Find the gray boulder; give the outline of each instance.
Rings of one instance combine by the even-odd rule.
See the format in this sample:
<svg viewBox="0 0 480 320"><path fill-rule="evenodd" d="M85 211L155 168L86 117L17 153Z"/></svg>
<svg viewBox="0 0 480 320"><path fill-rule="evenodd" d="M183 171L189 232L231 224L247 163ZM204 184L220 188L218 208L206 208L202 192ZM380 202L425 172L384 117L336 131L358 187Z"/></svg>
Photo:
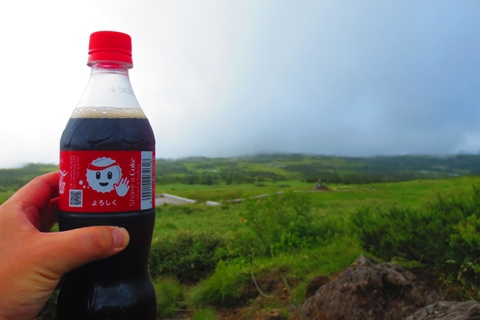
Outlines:
<svg viewBox="0 0 480 320"><path fill-rule="evenodd" d="M453 301L441 301L431 304L417 311L405 320L428 320L432 319L441 320L480 320L480 303L476 301L455 302Z"/></svg>
<svg viewBox="0 0 480 320"><path fill-rule="evenodd" d="M419 309L440 300L440 294L420 277L403 267L390 263L377 264L371 259L361 256L357 260L333 280L320 286L316 293L305 301L302 306L302 312L309 320L376 320L394 320L405 319Z"/></svg>

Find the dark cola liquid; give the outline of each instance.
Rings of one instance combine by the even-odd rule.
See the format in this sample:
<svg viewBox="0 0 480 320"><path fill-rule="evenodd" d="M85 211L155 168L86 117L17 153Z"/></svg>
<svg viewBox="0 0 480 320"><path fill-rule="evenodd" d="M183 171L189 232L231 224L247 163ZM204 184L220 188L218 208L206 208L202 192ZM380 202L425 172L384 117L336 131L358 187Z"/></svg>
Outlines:
<svg viewBox="0 0 480 320"><path fill-rule="evenodd" d="M115 213L86 213L58 211L59 227L61 231L94 225L110 225L125 227L130 235L130 243L124 251L109 258L93 262L70 272L63 279L57 303L58 319L63 320L108 320L156 320L156 302L155 293L148 274L148 258L153 231L155 216L155 208L143 211ZM155 151L155 141L152 129L146 118L117 118L111 116L104 118L83 117L70 119L61 138L61 151L82 150Z"/></svg>

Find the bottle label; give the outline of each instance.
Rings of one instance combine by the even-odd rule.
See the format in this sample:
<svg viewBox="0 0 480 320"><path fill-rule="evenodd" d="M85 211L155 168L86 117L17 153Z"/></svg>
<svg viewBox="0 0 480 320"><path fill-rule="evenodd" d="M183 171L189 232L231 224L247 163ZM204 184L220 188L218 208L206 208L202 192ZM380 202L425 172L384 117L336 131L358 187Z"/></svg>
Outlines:
<svg viewBox="0 0 480 320"><path fill-rule="evenodd" d="M155 206L155 153L151 151L60 151L59 209L68 212L84 212L99 213L136 211L150 209Z"/></svg>

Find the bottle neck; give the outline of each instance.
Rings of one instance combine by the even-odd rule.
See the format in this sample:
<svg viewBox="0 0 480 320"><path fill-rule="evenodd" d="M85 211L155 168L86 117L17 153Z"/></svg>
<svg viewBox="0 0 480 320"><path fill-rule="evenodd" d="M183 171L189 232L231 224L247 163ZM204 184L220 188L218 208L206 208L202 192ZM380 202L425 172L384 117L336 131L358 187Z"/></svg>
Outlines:
<svg viewBox="0 0 480 320"><path fill-rule="evenodd" d="M103 108L130 109L139 109L141 108L135 96L133 89L131 85L128 71L132 66L125 63L109 61L95 61L88 64L91 68L91 74L87 86L83 95L77 105L77 108L92 108L90 107Z"/></svg>

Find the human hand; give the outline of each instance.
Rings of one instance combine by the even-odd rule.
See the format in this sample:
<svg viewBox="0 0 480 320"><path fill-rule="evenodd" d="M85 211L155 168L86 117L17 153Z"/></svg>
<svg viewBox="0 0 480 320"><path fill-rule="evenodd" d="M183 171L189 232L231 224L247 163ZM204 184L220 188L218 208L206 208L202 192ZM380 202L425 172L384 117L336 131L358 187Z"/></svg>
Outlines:
<svg viewBox="0 0 480 320"><path fill-rule="evenodd" d="M32 320L43 307L55 289L63 274L89 262L111 256L121 251L128 245L129 239L128 231L122 228L103 226L96 226L60 232L50 233L43 231L49 231L56 221L56 215L59 178L58 171L37 177L17 192L0 207L0 320Z"/></svg>

